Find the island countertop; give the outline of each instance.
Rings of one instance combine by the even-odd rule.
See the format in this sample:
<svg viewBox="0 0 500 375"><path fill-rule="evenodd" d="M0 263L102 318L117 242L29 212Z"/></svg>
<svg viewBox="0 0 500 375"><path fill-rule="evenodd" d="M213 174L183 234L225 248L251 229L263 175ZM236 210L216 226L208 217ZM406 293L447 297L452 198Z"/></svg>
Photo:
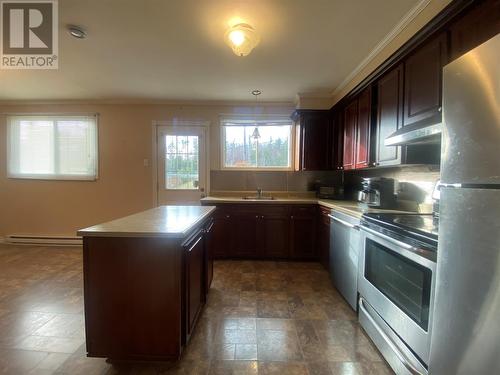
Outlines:
<svg viewBox="0 0 500 375"><path fill-rule="evenodd" d="M216 208L213 206L161 206L144 211L111 221L78 230L77 235L85 237L87 236L98 237L154 237L183 238L199 224L203 222Z"/></svg>

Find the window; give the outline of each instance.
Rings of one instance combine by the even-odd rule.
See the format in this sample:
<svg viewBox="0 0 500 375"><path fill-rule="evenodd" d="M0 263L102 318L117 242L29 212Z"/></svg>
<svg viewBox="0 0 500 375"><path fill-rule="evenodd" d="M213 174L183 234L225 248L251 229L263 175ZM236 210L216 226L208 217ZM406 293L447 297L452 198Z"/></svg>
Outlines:
<svg viewBox="0 0 500 375"><path fill-rule="evenodd" d="M292 168L291 161L292 139L292 123L290 119L281 117L270 119L250 119L246 120L240 119L222 119L222 164L223 168L232 169L254 169L271 170L279 169L288 170Z"/></svg>
<svg viewBox="0 0 500 375"><path fill-rule="evenodd" d="M8 117L8 177L17 178L76 180L94 180L97 176L97 125L96 116L47 116L21 115Z"/></svg>
<svg viewBox="0 0 500 375"><path fill-rule="evenodd" d="M199 137L196 135L166 135L166 174L165 178L166 184L166 189L187 190L197 190L199 182Z"/></svg>

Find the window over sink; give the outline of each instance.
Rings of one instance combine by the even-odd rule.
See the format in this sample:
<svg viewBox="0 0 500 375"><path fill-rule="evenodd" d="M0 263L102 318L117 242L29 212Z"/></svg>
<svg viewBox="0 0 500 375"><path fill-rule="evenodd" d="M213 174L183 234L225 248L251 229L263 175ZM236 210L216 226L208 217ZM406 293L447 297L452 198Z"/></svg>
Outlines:
<svg viewBox="0 0 500 375"><path fill-rule="evenodd" d="M235 118L222 118L221 125L222 130L221 139L222 148L221 152L222 158L221 162L223 169L247 170L292 170L292 131L293 125L290 117L281 117Z"/></svg>

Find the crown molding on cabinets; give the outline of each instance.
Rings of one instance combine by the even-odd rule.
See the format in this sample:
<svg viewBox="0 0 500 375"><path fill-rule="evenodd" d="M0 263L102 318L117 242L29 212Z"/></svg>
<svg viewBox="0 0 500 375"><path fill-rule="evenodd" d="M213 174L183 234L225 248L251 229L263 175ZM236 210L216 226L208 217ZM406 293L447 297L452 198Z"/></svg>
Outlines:
<svg viewBox="0 0 500 375"><path fill-rule="evenodd" d="M429 5L432 0L421 0L412 8L390 32L382 39L368 55L339 85L332 93L332 97L336 97L353 79L391 42Z"/></svg>

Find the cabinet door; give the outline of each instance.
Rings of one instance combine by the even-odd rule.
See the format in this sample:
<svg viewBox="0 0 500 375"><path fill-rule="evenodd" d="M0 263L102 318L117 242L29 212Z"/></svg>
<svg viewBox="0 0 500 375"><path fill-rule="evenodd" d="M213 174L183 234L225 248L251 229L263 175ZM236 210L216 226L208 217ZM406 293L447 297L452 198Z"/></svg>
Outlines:
<svg viewBox="0 0 500 375"><path fill-rule="evenodd" d="M217 211L214 217L214 225L212 229L211 243L212 253L214 258L226 258L230 256L230 252L233 244L233 234L232 227L233 219L230 212L224 210L222 211L217 207Z"/></svg>
<svg viewBox="0 0 500 375"><path fill-rule="evenodd" d="M371 89L369 88L361 93L358 98L358 116L356 130L355 155L355 169L368 167L370 162L369 158L370 152L370 139L371 117Z"/></svg>
<svg viewBox="0 0 500 375"><path fill-rule="evenodd" d="M329 141L330 121L330 116L329 111L319 113L315 112L310 113L306 112L300 115L300 140L301 144L300 167L301 170L326 170L329 166L328 150L330 145Z"/></svg>
<svg viewBox="0 0 500 375"><path fill-rule="evenodd" d="M358 109L358 102L359 101L355 100L346 107L344 113L344 135L343 158L343 165L344 169L355 169L355 152L356 136L356 132Z"/></svg>
<svg viewBox="0 0 500 375"><path fill-rule="evenodd" d="M446 64L448 55L447 46L447 34L443 33L438 36L419 48L410 56L405 60L405 91L404 106L403 127L419 121L434 118L438 121L441 117L442 91L442 68Z"/></svg>
<svg viewBox="0 0 500 375"><path fill-rule="evenodd" d="M289 216L262 215L259 227L259 237L261 241L262 256L268 258L289 258Z"/></svg>
<svg viewBox="0 0 500 375"><path fill-rule="evenodd" d="M452 60L457 58L486 41L491 38L500 33L500 0L484 0L476 3L472 9L452 24L450 28L451 44L451 51L450 55Z"/></svg>
<svg viewBox="0 0 500 375"><path fill-rule="evenodd" d="M343 115L343 111L337 110L332 114L331 135L330 137L332 145L330 155L331 160L330 163L330 169L339 170L343 170L343 154L344 132Z"/></svg>
<svg viewBox="0 0 500 375"><path fill-rule="evenodd" d="M379 79L377 86L377 93L378 101L377 116L376 139L375 145L376 149L376 164L383 166L401 164L401 146L385 146L384 141L387 137L397 130L402 126L403 94L403 67L400 65Z"/></svg>
<svg viewBox="0 0 500 375"><path fill-rule="evenodd" d="M201 232L185 245L186 269L186 306L187 334L191 335L197 320L205 299L204 286L204 270L205 266L204 261L205 257L204 250L203 234Z"/></svg>
<svg viewBox="0 0 500 375"><path fill-rule="evenodd" d="M205 288L205 293L208 293L209 289L210 289L213 278L213 270L214 248L213 234L214 226L214 221L210 220L206 227L205 232L205 255L206 259L205 264L205 273L206 277Z"/></svg>
<svg viewBox="0 0 500 375"><path fill-rule="evenodd" d="M315 259L318 257L318 253L316 245L316 224L317 206L296 206L292 207L290 219L290 239L291 257L297 259Z"/></svg>
<svg viewBox="0 0 500 375"><path fill-rule="evenodd" d="M235 239L231 253L232 256L237 257L247 257L252 258L257 257L259 248L258 233L258 227L260 220L260 216L257 211L253 212L234 212L232 215L234 222L232 227Z"/></svg>

